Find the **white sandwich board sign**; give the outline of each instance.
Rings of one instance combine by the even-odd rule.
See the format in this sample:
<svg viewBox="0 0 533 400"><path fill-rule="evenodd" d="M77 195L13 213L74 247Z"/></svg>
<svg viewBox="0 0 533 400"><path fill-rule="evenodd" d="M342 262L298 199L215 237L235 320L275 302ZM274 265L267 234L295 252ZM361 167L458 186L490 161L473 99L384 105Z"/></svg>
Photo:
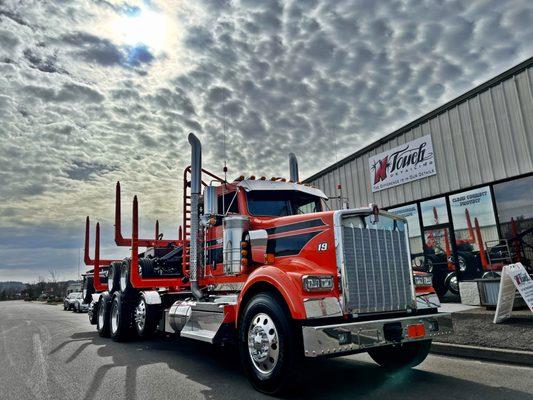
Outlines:
<svg viewBox="0 0 533 400"><path fill-rule="evenodd" d="M499 323L504 321L510 317L513 307L516 291L517 289L531 311L533 312L533 281L524 267L521 263L517 263L504 266L502 270L499 292L497 305L494 319L494 323Z"/></svg>

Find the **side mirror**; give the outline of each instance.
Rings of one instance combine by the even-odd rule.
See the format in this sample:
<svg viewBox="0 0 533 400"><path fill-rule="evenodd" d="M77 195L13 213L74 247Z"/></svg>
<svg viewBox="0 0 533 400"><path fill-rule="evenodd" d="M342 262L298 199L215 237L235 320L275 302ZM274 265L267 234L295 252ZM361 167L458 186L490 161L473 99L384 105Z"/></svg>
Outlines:
<svg viewBox="0 0 533 400"><path fill-rule="evenodd" d="M219 214L217 197L216 190L216 186L207 186L204 190L204 214L210 216Z"/></svg>

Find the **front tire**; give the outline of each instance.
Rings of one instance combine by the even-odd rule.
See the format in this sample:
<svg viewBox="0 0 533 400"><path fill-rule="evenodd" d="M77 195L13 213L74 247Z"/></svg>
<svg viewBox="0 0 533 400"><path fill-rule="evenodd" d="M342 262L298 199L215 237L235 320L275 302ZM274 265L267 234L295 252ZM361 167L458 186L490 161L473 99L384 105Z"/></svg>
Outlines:
<svg viewBox="0 0 533 400"><path fill-rule="evenodd" d="M297 369L296 365L299 358L298 353L300 349L297 331L292 329L290 315L278 298L270 293L260 293L250 300L243 313L240 324L239 335L239 346L241 361L246 375L256 390L268 394L275 394L283 391Z"/></svg>
<svg viewBox="0 0 533 400"><path fill-rule="evenodd" d="M97 328L98 332L101 337L110 337L110 310L111 298L108 293L103 293L100 297L98 304L97 313Z"/></svg>
<svg viewBox="0 0 533 400"><path fill-rule="evenodd" d="M381 366L388 370L398 370L396 369L415 367L424 361L429 353L431 345L431 340L424 340L422 341L410 342L401 344L396 346L388 346L375 348L368 351L368 353L373 360Z"/></svg>
<svg viewBox="0 0 533 400"><path fill-rule="evenodd" d="M457 273L455 272L450 272L446 278L445 281L445 285L448 291L449 290L452 294L456 295L459 295L460 291L459 290L459 282L457 278Z"/></svg>
<svg viewBox="0 0 533 400"><path fill-rule="evenodd" d="M110 333L111 339L117 342L121 342L126 340L130 337L131 329L131 309L128 303L124 302L123 296L121 292L116 292L111 302L110 319Z"/></svg>

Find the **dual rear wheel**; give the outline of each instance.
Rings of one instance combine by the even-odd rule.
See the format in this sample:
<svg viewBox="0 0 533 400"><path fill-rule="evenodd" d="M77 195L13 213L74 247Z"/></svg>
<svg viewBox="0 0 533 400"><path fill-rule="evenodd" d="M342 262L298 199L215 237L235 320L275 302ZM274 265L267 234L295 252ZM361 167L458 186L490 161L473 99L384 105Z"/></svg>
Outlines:
<svg viewBox="0 0 533 400"><path fill-rule="evenodd" d="M96 322L99 335L103 337L111 337L111 339L118 342L125 341L134 337L146 338L152 335L155 331L160 318L160 308L156 305L149 305L142 294L133 299L126 297L122 291L115 291L112 296L107 292L102 294L96 306Z"/></svg>

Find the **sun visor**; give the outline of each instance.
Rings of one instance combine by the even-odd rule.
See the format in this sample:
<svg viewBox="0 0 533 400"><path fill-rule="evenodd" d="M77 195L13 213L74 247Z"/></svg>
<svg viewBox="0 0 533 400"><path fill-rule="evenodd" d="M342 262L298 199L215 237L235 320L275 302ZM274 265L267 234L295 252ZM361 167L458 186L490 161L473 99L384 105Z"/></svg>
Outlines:
<svg viewBox="0 0 533 400"><path fill-rule="evenodd" d="M312 187L307 186L300 184L288 182L275 181L267 180L243 180L238 183L237 186L242 187L246 191L297 191L308 194L325 199L329 198L319 189Z"/></svg>

